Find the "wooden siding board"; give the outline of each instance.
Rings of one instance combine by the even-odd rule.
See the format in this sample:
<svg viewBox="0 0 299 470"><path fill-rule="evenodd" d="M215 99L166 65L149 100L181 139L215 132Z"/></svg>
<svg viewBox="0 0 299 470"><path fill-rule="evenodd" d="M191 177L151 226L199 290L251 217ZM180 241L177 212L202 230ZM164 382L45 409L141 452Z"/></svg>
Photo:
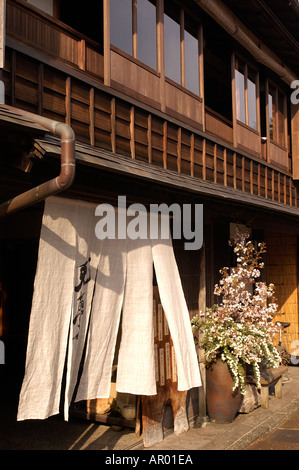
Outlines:
<svg viewBox="0 0 299 470"><path fill-rule="evenodd" d="M8 49L4 73L7 97L13 104L61 121L68 122L75 127L77 140L94 144L108 150L122 152L127 156L154 163L156 165L209 181L231 188L236 188L248 193L296 207L298 203L298 194L290 177L280 171L251 158L240 151L235 152L230 148L196 131L192 133L185 124L162 119L159 115L127 102L89 84L74 78L49 66L16 51Z"/></svg>

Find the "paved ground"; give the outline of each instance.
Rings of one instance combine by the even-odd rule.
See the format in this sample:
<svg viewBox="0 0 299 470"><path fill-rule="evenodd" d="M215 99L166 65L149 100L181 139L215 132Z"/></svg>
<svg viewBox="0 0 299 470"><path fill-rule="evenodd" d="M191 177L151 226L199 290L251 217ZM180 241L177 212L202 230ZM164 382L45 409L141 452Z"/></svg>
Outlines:
<svg viewBox="0 0 299 470"><path fill-rule="evenodd" d="M299 367L290 367L283 383L283 399L277 399L271 395L269 409L258 408L248 414L239 414L233 422L228 424L208 423L204 428L193 427L178 437L171 433L166 434L163 441L148 449L144 449L142 440L136 436L133 430L126 429L120 432L114 431L110 427L91 422L75 419L65 422L59 416L43 421L37 421L15 422L15 408L10 408L5 401L0 402L0 450L125 450L132 456L136 450L148 451L165 450L218 450L295 449L299 450Z"/></svg>
<svg viewBox="0 0 299 470"><path fill-rule="evenodd" d="M277 428L272 432L267 433L267 435L263 436L251 445L244 450L299 450L299 409L297 409L286 418L283 422L279 424Z"/></svg>

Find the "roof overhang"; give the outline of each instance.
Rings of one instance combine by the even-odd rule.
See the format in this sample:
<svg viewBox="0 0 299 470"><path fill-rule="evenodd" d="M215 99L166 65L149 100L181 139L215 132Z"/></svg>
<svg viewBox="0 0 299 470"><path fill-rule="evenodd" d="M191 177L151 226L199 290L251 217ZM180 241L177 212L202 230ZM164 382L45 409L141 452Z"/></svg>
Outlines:
<svg viewBox="0 0 299 470"><path fill-rule="evenodd" d="M212 18L231 36L242 46L259 62L270 69L276 74L289 86L293 81L298 79L299 71L298 62L295 47L299 50L299 44L289 31L282 25L274 14L270 17L271 8L265 4L262 0L254 0L251 2L240 2L236 0L193 0L197 5ZM267 21L268 31L261 21L261 3L265 6L263 12ZM292 47L289 45L292 39Z"/></svg>
<svg viewBox="0 0 299 470"><path fill-rule="evenodd" d="M184 174L162 168L156 165L140 161L118 154L84 144L76 143L75 152L76 164L92 167L96 170L115 173L124 176L149 182L149 183L162 185L179 191L191 193L195 195L221 200L223 202L241 204L248 207L270 211L279 214L295 217L299 217L299 209L282 203L225 186L197 178ZM36 139L35 142L36 149L44 156L60 157L60 151L59 140L55 138L46 136L44 139Z"/></svg>

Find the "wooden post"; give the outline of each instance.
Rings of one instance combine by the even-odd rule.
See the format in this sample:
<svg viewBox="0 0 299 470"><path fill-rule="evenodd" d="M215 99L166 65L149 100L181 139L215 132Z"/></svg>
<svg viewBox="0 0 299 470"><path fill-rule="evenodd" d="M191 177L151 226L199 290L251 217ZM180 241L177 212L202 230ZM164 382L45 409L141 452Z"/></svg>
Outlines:
<svg viewBox="0 0 299 470"><path fill-rule="evenodd" d="M165 112L165 106L166 108L165 99L165 79L164 56L164 0L157 0L157 59L157 63L158 71L160 74L160 99L161 111Z"/></svg>
<svg viewBox="0 0 299 470"><path fill-rule="evenodd" d="M178 173L181 173L181 129L182 131L181 127L179 127L177 133L177 167Z"/></svg>
<svg viewBox="0 0 299 470"><path fill-rule="evenodd" d="M190 172L191 176L194 176L194 133L192 133L190 137Z"/></svg>
<svg viewBox="0 0 299 470"><path fill-rule="evenodd" d="M181 84L184 88L185 86L185 56L184 37L184 10L185 9L181 8L180 15L180 43L181 63Z"/></svg>
<svg viewBox="0 0 299 470"><path fill-rule="evenodd" d="M150 114L148 114L148 120L147 118L148 125L147 134L147 138L148 156L148 162L151 163L152 163L152 115Z"/></svg>
<svg viewBox="0 0 299 470"><path fill-rule="evenodd" d="M138 51L137 46L138 48L137 35L137 0L133 0L132 3L132 45L133 57L137 59L138 57Z"/></svg>
<svg viewBox="0 0 299 470"><path fill-rule="evenodd" d="M266 81L265 87L266 99L266 134L267 140L266 153L266 157L268 163L270 160L270 131L269 112L269 83L267 79Z"/></svg>
<svg viewBox="0 0 299 470"><path fill-rule="evenodd" d="M198 424L202 425L206 420L207 411L206 410L206 379L205 360L204 351L200 347L198 351L198 356L200 372L202 381L202 385L199 389L198 394L198 407L199 411L198 416ZM198 299L199 311L205 312L206 308L206 269L205 244L203 241L203 245L200 251L199 279L199 295Z"/></svg>
<svg viewBox="0 0 299 470"><path fill-rule="evenodd" d="M202 100L202 119L203 131L204 133L206 129L205 118L205 106L204 85L204 45L203 28L202 24L200 24L199 29L198 39L199 43L199 74L200 82L199 86L200 92L200 97Z"/></svg>
<svg viewBox="0 0 299 470"><path fill-rule="evenodd" d="M111 100L111 143L111 148L113 153L117 152L116 151L116 106L115 99L114 96Z"/></svg>
<svg viewBox="0 0 299 470"><path fill-rule="evenodd" d="M111 73L111 69L110 46L110 0L103 0L103 20L104 26L103 24L104 31L103 36L104 48L104 84L110 87Z"/></svg>
<svg viewBox="0 0 299 470"><path fill-rule="evenodd" d="M231 76L232 96L232 100L233 128L233 143L234 147L237 147L237 130L236 109L236 98L235 77L235 57L234 53L232 53L231 60Z"/></svg>
<svg viewBox="0 0 299 470"><path fill-rule="evenodd" d="M94 146L95 144L95 138L94 119L94 88L92 87L90 88L89 97L90 102L89 105L89 118L90 122L89 127L90 141L90 145Z"/></svg>
<svg viewBox="0 0 299 470"><path fill-rule="evenodd" d="M203 160L202 177L204 181L206 178L206 139L203 139L203 147L202 156Z"/></svg>
<svg viewBox="0 0 299 470"><path fill-rule="evenodd" d="M132 106L130 110L130 146L131 156L134 160L135 158L135 113L134 106Z"/></svg>
<svg viewBox="0 0 299 470"><path fill-rule="evenodd" d="M78 65L81 70L85 70L86 58L86 45L85 40L82 39L78 44Z"/></svg>
<svg viewBox="0 0 299 470"><path fill-rule="evenodd" d="M66 118L65 120L66 124L71 125L71 78L69 75L66 80L66 89L65 104L66 114Z"/></svg>
<svg viewBox="0 0 299 470"><path fill-rule="evenodd" d="M167 121L164 121L163 126L163 168L166 169L167 169Z"/></svg>
<svg viewBox="0 0 299 470"><path fill-rule="evenodd" d="M42 115L43 111L43 75L44 67L42 63L40 63L38 69L38 110L38 114L41 115Z"/></svg>

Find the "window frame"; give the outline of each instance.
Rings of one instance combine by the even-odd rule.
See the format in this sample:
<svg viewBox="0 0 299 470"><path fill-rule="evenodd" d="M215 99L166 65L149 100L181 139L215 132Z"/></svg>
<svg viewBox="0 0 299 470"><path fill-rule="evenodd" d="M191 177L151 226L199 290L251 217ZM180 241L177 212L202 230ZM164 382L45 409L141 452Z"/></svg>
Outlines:
<svg viewBox="0 0 299 470"><path fill-rule="evenodd" d="M195 21L197 30L195 34L191 33L188 25L188 21L185 20L185 15L192 20L190 13L182 5L176 4L179 10L178 18L175 19L179 26L180 32L180 48L179 52L180 68L180 82L175 81L166 75L165 64L165 58L164 63L165 80L170 82L175 85L181 87L186 92L197 98L202 98L203 91L202 90L201 75L203 51L203 35L201 22L196 19ZM186 87L186 60L185 35L185 31L195 38L197 42L197 49L198 53L197 57L198 83L198 89L196 93L190 89ZM167 9L168 4L165 0L163 12L163 26L164 24L165 15L169 16L174 20L174 18L168 14ZM163 55L165 56L166 45L165 38L165 34L163 34Z"/></svg>
<svg viewBox="0 0 299 470"><path fill-rule="evenodd" d="M271 143L275 144L282 148L287 150L287 124L287 96L280 86L272 80L268 78L266 80L265 89L266 117L267 133L267 137ZM271 137L270 130L269 100L269 95L271 95L273 100L272 107L272 111L274 103L275 117L275 126L273 130L273 137ZM283 134L282 143L280 137L279 122L279 93L283 99Z"/></svg>
<svg viewBox="0 0 299 470"><path fill-rule="evenodd" d="M233 69L235 88L234 92L236 121L240 124L245 126L252 131L260 134L259 104L259 72L257 68L249 61L240 54L236 53L234 56L234 60ZM244 74L242 74L244 77L244 101L245 123L237 117L237 99L236 72L242 73L238 70L239 60L244 66ZM249 98L248 89L249 71L254 74L255 92L255 103L256 123L256 127L251 127L249 120Z"/></svg>
<svg viewBox="0 0 299 470"><path fill-rule="evenodd" d="M142 61L138 56L138 17L137 13L138 5L138 0L131 0L132 12L132 25L131 38L132 54L129 53L119 48L119 46L115 45L110 41L110 46L115 49L119 51L127 57L132 59L136 62L145 67L155 72L155 73L159 72L159 61L158 56L159 58L158 43L158 18L159 4L159 0L155 0L156 17L155 20L155 43L156 49L155 58L156 64L155 68ZM111 23L111 9L110 11L110 25Z"/></svg>

